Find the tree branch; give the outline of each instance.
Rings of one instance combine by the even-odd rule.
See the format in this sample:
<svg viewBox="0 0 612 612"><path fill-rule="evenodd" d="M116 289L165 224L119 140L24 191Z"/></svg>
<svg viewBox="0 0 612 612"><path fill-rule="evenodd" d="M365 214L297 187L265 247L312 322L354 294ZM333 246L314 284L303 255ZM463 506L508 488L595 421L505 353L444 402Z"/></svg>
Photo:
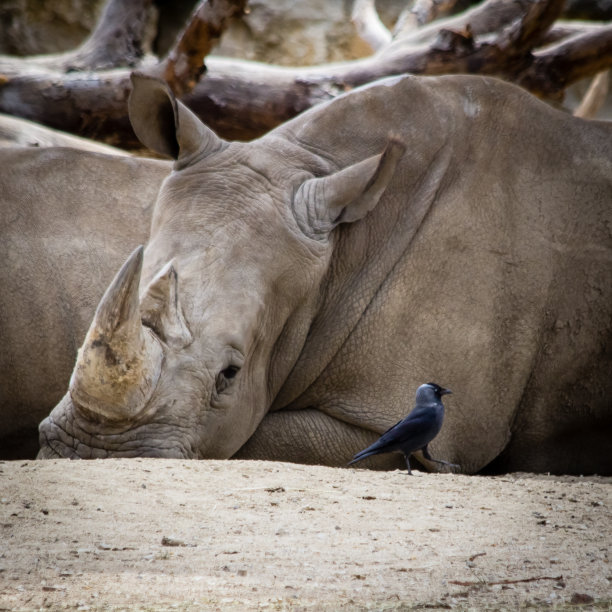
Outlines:
<svg viewBox="0 0 612 612"><path fill-rule="evenodd" d="M401 13L398 19L393 32L393 37L398 38L409 35L425 25L430 23L451 12L459 0L416 0L412 5Z"/></svg>
<svg viewBox="0 0 612 612"><path fill-rule="evenodd" d="M609 71L604 71L596 75L592 81L587 91L578 107L573 112L574 116L589 119L594 118L605 102L609 88Z"/></svg>
<svg viewBox="0 0 612 612"><path fill-rule="evenodd" d="M187 26L179 36L174 46L163 61L159 65L149 72L161 77L166 81L177 96L181 96L191 91L206 69L204 59L217 43L232 17L240 15L244 12L247 0L202 0L193 12Z"/></svg>
<svg viewBox="0 0 612 612"><path fill-rule="evenodd" d="M522 86L539 95L547 97L558 97L566 87L580 79L592 76L611 67L612 63L612 26L606 26L599 29L572 37L544 50L536 52L531 66L518 78L518 83Z"/></svg>
<svg viewBox="0 0 612 612"><path fill-rule="evenodd" d="M535 47L540 39L550 28L559 17L565 4L565 0L544 0L541 2L534 2L527 10L515 35L512 36L513 40L513 44L517 46L516 53L526 52Z"/></svg>
<svg viewBox="0 0 612 612"><path fill-rule="evenodd" d="M417 30L396 34L395 39L400 43L408 43L412 45L431 44L437 37L441 30L463 31L469 26L474 37L489 35L499 35L500 32L518 19L522 19L535 0L515 0L511 2L507 0L486 0L466 11L454 16L438 20Z"/></svg>
<svg viewBox="0 0 612 612"><path fill-rule="evenodd" d="M437 38L427 47L414 47L412 37L403 38L390 45L375 57L375 65L368 70L361 70L361 66L366 66L365 62L348 71L343 80L344 87L353 87L383 76L406 73L435 75L464 73L513 76L531 61L530 51L537 45L540 38L550 27L560 13L564 0L531 0L521 17L514 20L511 25L494 36L487 35L477 36L471 22L462 20L453 20L454 25L464 24L461 30L447 28L437 29ZM482 15L480 10L472 14L478 26L477 34L489 28L479 19ZM499 0L493 0L488 6L500 6Z"/></svg>
<svg viewBox="0 0 612 612"><path fill-rule="evenodd" d="M369 44L372 49L376 51L387 45L391 40L391 33L381 21L376 10L374 0L355 0L352 11L351 19L360 37Z"/></svg>
<svg viewBox="0 0 612 612"><path fill-rule="evenodd" d="M540 42L540 47L548 46L577 35L597 31L608 26L600 23L596 23L569 21L558 21L553 26L542 38Z"/></svg>

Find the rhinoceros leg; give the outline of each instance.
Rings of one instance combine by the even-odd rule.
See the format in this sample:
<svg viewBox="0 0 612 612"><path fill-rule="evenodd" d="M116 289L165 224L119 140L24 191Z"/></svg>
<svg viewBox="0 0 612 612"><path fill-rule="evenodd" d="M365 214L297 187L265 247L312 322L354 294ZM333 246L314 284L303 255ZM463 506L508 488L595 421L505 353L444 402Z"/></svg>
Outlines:
<svg viewBox="0 0 612 612"><path fill-rule="evenodd" d="M233 458L284 461L306 464L344 466L357 451L370 445L380 436L380 432L376 432L352 425L331 417L316 409L303 409L303 410L271 412L267 415L247 443L235 454ZM401 455L393 453L369 458L369 466L378 469L402 469L404 465Z"/></svg>

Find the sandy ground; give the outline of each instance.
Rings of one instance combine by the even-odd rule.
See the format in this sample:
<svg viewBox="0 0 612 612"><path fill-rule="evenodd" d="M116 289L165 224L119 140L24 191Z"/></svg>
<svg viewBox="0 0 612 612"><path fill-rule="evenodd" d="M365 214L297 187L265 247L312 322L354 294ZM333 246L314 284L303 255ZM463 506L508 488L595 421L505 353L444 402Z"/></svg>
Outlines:
<svg viewBox="0 0 612 612"><path fill-rule="evenodd" d="M555 477L514 474L501 477L478 477L380 472L246 461L137 460L0 462L0 610L61 609L92 610L136 609L141 610L303 610L514 609L525 607L564 609L612 609L612 567L609 562L612 539L612 479Z"/></svg>

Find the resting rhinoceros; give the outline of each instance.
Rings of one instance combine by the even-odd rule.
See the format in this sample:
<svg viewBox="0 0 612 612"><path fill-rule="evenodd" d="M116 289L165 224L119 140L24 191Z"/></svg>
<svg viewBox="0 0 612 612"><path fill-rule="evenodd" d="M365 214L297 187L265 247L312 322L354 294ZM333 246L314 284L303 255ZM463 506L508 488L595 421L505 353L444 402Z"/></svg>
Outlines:
<svg viewBox="0 0 612 612"><path fill-rule="evenodd" d="M459 76L432 78L398 77L377 82L322 104L251 143L226 142L214 135L157 80L135 75L129 111L133 127L144 145L177 160L159 192L146 249L136 249L115 277L99 305L73 371L69 391L40 427L41 457L119 457L142 456L198 458L243 457L341 465L411 409L415 388L432 379L454 390L442 431L431 451L471 473L484 468L565 472L610 472L612 263L612 126L573 118L550 108L518 88L490 78ZM383 458L377 467L402 465Z"/></svg>
<svg viewBox="0 0 612 612"><path fill-rule="evenodd" d="M78 349L88 328L97 304L116 271L136 244L147 240L152 210L161 182L170 171L168 162L111 156L65 148L15 148L0 148L0 331L2 346L0 358L0 458L34 457L38 449L37 426L64 394ZM27 133L29 143L64 142L64 135L16 121L21 130L16 135ZM65 142L75 146L104 150L109 148L65 135Z"/></svg>

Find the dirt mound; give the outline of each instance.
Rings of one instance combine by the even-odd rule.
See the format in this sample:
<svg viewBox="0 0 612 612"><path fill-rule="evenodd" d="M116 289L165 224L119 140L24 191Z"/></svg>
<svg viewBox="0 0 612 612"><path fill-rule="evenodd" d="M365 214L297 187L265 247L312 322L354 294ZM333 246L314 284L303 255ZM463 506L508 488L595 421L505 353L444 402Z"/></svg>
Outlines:
<svg viewBox="0 0 612 612"><path fill-rule="evenodd" d="M607 609L612 605L609 550L612 539L612 479L513 475L495 478L368 471L246 461L137 460L0 462L0 610L49 609L244 610L250 609L325 610L518 607L528 605L563 607L575 605Z"/></svg>

